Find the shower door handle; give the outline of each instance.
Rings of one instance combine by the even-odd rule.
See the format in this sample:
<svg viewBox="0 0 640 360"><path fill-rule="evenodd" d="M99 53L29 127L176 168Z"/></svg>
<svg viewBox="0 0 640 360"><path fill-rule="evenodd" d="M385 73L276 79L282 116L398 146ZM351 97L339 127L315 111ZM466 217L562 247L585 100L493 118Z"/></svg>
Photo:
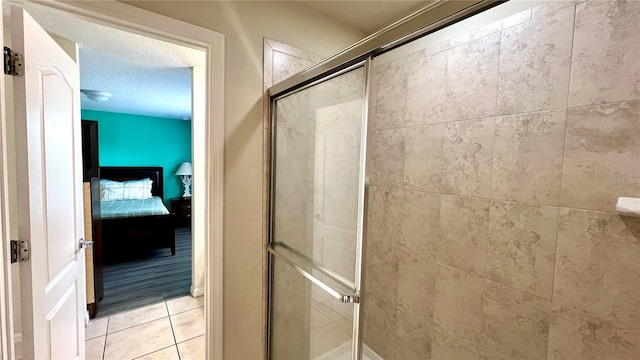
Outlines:
<svg viewBox="0 0 640 360"><path fill-rule="evenodd" d="M344 303L359 303L360 300L358 295L354 294L352 295L348 294L344 294L334 289L307 271L269 245L268 250L270 253L282 260L307 279L316 285L329 294L334 298Z"/></svg>

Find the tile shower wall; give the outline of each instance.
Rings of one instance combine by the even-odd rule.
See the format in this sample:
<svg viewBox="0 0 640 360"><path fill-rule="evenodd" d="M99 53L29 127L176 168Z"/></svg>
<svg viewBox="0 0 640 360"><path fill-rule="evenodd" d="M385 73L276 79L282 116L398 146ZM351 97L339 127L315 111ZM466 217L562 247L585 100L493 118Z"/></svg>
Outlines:
<svg viewBox="0 0 640 360"><path fill-rule="evenodd" d="M364 311L364 342L384 359L640 359L640 219L618 216L613 210L618 196L640 197L640 1L561 1L535 7L386 62L374 60L372 124L371 179L366 255Z"/></svg>

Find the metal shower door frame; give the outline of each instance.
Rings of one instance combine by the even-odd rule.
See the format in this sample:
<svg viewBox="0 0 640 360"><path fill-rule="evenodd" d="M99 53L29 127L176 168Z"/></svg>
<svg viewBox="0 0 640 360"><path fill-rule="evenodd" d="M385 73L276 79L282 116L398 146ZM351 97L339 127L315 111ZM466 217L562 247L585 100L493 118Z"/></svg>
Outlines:
<svg viewBox="0 0 640 360"><path fill-rule="evenodd" d="M353 304L352 359L356 360L360 359L362 342L360 329L361 323L360 306L362 279L363 249L365 230L367 191L366 177L367 171L367 159L368 121L371 57L367 57L366 59L352 62L348 67L338 68L316 80L294 90L270 97L270 120L269 191L268 242L267 246L268 256L268 293L267 336L266 357L270 360L271 350L273 307L273 267L275 258L281 259L302 276L341 302ZM363 68L363 79L362 112L359 157L358 188L354 281L351 285L343 278L323 266L309 262L310 266L320 271L345 287L352 290L352 294L344 294L330 286L290 260L284 252L279 250L283 246L274 242L275 198L277 142L277 119L276 102L285 97L343 75L359 68Z"/></svg>

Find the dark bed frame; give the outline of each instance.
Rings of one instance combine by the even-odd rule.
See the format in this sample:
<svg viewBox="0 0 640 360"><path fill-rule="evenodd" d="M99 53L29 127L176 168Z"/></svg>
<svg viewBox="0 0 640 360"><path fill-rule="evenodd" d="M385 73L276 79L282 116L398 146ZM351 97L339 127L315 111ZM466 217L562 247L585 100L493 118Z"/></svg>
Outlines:
<svg viewBox="0 0 640 360"><path fill-rule="evenodd" d="M129 259L131 256L152 250L170 248L171 254L175 256L175 237L174 214L146 216L128 218L108 219L102 219L103 259L105 263L113 263ZM133 180L149 178L153 181L152 188L152 195L163 198L163 167L100 167L100 178L118 181Z"/></svg>

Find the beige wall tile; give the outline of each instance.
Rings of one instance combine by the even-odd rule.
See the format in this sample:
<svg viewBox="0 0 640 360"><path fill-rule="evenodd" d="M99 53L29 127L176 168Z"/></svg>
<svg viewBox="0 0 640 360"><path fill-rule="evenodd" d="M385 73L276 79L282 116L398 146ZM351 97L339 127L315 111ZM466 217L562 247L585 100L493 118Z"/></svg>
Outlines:
<svg viewBox="0 0 640 360"><path fill-rule="evenodd" d="M500 34L493 34L448 50L447 81L446 108L445 113L446 119L450 121L488 117L493 116L496 110L497 80L499 57Z"/></svg>
<svg viewBox="0 0 640 360"><path fill-rule="evenodd" d="M277 141L276 172L277 176L276 185L276 189L302 188L308 186L308 172L310 167L313 168L313 159L308 151L308 144L310 140L307 132L299 124L290 122L283 122L277 121Z"/></svg>
<svg viewBox="0 0 640 360"><path fill-rule="evenodd" d="M616 201L618 197L640 197L640 122L640 101L626 102L569 109L567 116L567 131L563 175L561 205L565 206L606 211L614 211Z"/></svg>
<svg viewBox="0 0 640 360"><path fill-rule="evenodd" d="M405 138L404 142L403 167L403 172L404 176L403 185L407 189L435 192L441 192L442 185L443 148L442 150L443 138L444 124L433 124L428 126L412 127L403 129Z"/></svg>
<svg viewBox="0 0 640 360"><path fill-rule="evenodd" d="M300 221L301 216L307 213L307 189L303 188L291 188L287 189L277 189L276 192L274 220L274 241L284 243L309 256L311 241L307 235L307 223L304 221Z"/></svg>
<svg viewBox="0 0 640 360"><path fill-rule="evenodd" d="M497 114L502 115L562 108L566 107L569 82L569 74L571 62L571 49L573 29L574 11L572 6L551 16L543 17L516 27L503 31L500 48L500 65L498 87Z"/></svg>
<svg viewBox="0 0 640 360"><path fill-rule="evenodd" d="M496 119L496 130L492 186L492 198L497 199L512 200L533 203L556 205L560 198L560 192L566 111L553 111L501 117Z"/></svg>
<svg viewBox="0 0 640 360"><path fill-rule="evenodd" d="M432 335L433 329L431 321L425 321L410 314L406 314L398 312L398 321L395 330L396 343L394 355L391 359L414 360L425 360L431 358Z"/></svg>
<svg viewBox="0 0 640 360"><path fill-rule="evenodd" d="M437 265L431 262L412 254L399 253L398 256L397 305L398 315L398 324L402 325L406 328L410 329L411 327L407 319L411 319L412 322L426 324L431 324L433 317L433 304L435 291L434 286L437 273ZM399 314L402 313L403 317Z"/></svg>
<svg viewBox="0 0 640 360"><path fill-rule="evenodd" d="M271 325L272 338L270 346L274 358L295 359L302 359L309 355L309 336L311 325L311 309L309 305L314 302L308 299L305 289L307 280L286 264L277 259L273 265L274 272L273 276L272 295L273 303ZM182 349L179 345L179 350L182 355ZM298 346L291 346L292 342Z"/></svg>
<svg viewBox="0 0 640 360"><path fill-rule="evenodd" d="M634 360L640 358L640 330L627 328L577 310L572 309L554 303L549 338L548 359L564 359L599 360L604 359L627 360Z"/></svg>
<svg viewBox="0 0 640 360"><path fill-rule="evenodd" d="M470 34L472 39L477 39L509 28L527 22L531 19L531 9L527 9L520 12L494 22L487 25L482 26L474 30Z"/></svg>
<svg viewBox="0 0 640 360"><path fill-rule="evenodd" d="M528 205L497 201L493 201L490 213L490 233L487 260L487 278L525 292L539 296L546 299L551 299L555 261L558 209L552 207Z"/></svg>
<svg viewBox="0 0 640 360"><path fill-rule="evenodd" d="M463 271L472 273L478 276L484 277L489 233L489 209L492 201L485 199L481 199L442 195L440 215L440 229L442 236L442 242L437 255L438 263L446 265Z"/></svg>
<svg viewBox="0 0 640 360"><path fill-rule="evenodd" d="M391 309L395 309L397 303L398 289L398 261L396 251L392 248L388 248L385 252L378 253L368 250L367 253L366 263L364 271L366 280L363 288L367 296L372 297L389 307L387 310Z"/></svg>
<svg viewBox="0 0 640 360"><path fill-rule="evenodd" d="M444 132L443 144L442 177L442 187L444 192L450 194L484 197L490 197L491 191L491 181L495 118L476 121L466 121L447 123Z"/></svg>
<svg viewBox="0 0 640 360"><path fill-rule="evenodd" d="M482 331L481 354L488 359L545 359L547 350L549 326L551 311L551 302L529 294L523 293L508 287L492 282L487 280L483 302L483 311L484 319Z"/></svg>
<svg viewBox="0 0 640 360"><path fill-rule="evenodd" d="M309 67L315 63L313 61L278 51L273 51L273 79L272 83L276 84L287 78Z"/></svg>
<svg viewBox="0 0 640 360"><path fill-rule="evenodd" d="M447 75L447 52L441 52L430 56L424 56L420 57L409 65L409 73L408 77L406 106L407 112L407 121L409 125L423 125L429 123L443 122L442 118L445 110L445 106Z"/></svg>
<svg viewBox="0 0 640 360"><path fill-rule="evenodd" d="M446 336L455 340L466 348L478 353L483 318L482 311L482 298L485 287L485 280L476 276L443 266L439 265L435 285L434 322L434 329Z"/></svg>
<svg viewBox="0 0 640 360"><path fill-rule="evenodd" d="M610 321L619 326L640 329L640 282L638 276L640 270L640 218L619 217L617 214L565 209L560 209L555 278L553 300L559 303L584 310L604 320Z"/></svg>
<svg viewBox="0 0 640 360"><path fill-rule="evenodd" d="M333 271L351 281L355 281L355 273L354 275L356 253L355 240L355 232L353 238L353 243L347 243L329 238L327 235L323 236L322 256L322 260L321 264L325 267Z"/></svg>
<svg viewBox="0 0 640 360"><path fill-rule="evenodd" d="M366 247L370 250L377 254L383 254L390 249L400 244L401 234L401 229L403 194L400 190L375 187L369 188L369 196Z"/></svg>
<svg viewBox="0 0 640 360"><path fill-rule="evenodd" d="M409 67L403 58L393 61L380 67L372 80L376 83L375 90L376 105L374 110L376 119L376 129L381 130L406 126L407 122L406 101L407 103L407 86Z"/></svg>
<svg viewBox="0 0 640 360"><path fill-rule="evenodd" d="M569 105L574 106L620 101L640 98L640 63L637 56L640 52L640 42L638 38L640 31L640 2L634 1L586 1L576 6L576 20L571 71L571 79Z"/></svg>
<svg viewBox="0 0 640 360"><path fill-rule="evenodd" d="M434 330L433 335L433 344L431 358L435 360L478 360L480 359L479 355L464 347L460 344Z"/></svg>
<svg viewBox="0 0 640 360"><path fill-rule="evenodd" d="M409 191L403 191L401 225L401 241L395 246L407 253L435 262L438 246L441 240L441 236L439 223L440 209L440 195L438 194Z"/></svg>
<svg viewBox="0 0 640 360"><path fill-rule="evenodd" d="M375 131L373 138L373 177L371 180L373 185L388 187L400 188L402 183L403 178L404 140L405 129L390 129L390 130Z"/></svg>
<svg viewBox="0 0 640 360"><path fill-rule="evenodd" d="M585 0L563 0L561 1L540 1L541 5L536 6L532 8L532 19L539 18L539 17L552 15L557 12L571 6L574 7L578 3Z"/></svg>
<svg viewBox="0 0 640 360"><path fill-rule="evenodd" d="M384 359L390 359L394 353L396 346L396 337L394 335L396 324L396 316L395 307L379 302L376 298L365 295L362 306L363 318L363 340L366 345Z"/></svg>

